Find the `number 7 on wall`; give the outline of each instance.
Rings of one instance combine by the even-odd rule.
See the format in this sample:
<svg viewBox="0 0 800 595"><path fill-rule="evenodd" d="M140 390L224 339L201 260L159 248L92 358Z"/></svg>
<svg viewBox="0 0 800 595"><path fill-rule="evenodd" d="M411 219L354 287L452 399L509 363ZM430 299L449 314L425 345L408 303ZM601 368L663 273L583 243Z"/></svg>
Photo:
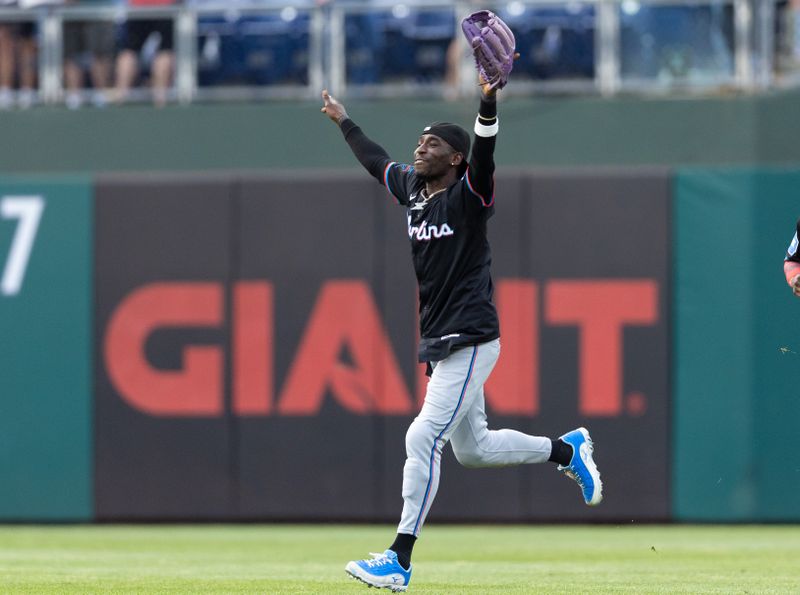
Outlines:
<svg viewBox="0 0 800 595"><path fill-rule="evenodd" d="M0 294L10 296L18 294L21 288L38 228L45 204L43 197L39 196L5 196L0 199L0 219L19 219L10 247L7 259L0 280Z"/></svg>

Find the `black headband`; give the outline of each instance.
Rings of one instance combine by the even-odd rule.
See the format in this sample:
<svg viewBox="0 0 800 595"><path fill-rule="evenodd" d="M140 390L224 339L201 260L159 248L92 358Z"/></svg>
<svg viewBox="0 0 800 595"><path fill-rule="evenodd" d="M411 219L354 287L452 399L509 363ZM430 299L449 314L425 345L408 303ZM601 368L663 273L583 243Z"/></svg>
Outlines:
<svg viewBox="0 0 800 595"><path fill-rule="evenodd" d="M460 152L463 156L465 164L469 157L470 143L470 137L466 130L455 124L443 122L436 122L424 128L423 134L429 134L437 136L449 144L455 151Z"/></svg>

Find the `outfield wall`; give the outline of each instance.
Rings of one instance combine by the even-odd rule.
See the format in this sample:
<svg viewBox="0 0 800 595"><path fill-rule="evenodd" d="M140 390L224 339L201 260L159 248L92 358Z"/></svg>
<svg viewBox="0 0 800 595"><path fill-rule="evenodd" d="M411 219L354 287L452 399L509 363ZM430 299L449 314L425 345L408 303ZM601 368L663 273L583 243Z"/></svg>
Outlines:
<svg viewBox="0 0 800 595"><path fill-rule="evenodd" d="M673 204L674 288L674 353L673 512L676 518L701 521L800 520L800 465L791 454L800 412L800 392L795 381L800 365L798 330L800 326L800 303L787 288L780 263L791 239L800 203L800 170L713 170L685 169L676 176Z"/></svg>
<svg viewBox="0 0 800 595"><path fill-rule="evenodd" d="M2 431L0 517L5 520L330 519L394 520L399 509L403 435L424 393L424 377L414 361L416 306L404 215L379 185L359 174L322 171L302 176L176 173L1 181L0 262L7 291L0 297ZM437 520L800 520L800 509L777 485L787 486L784 460L763 460L762 450L789 451L792 415L798 412L788 379L798 356L790 338L795 304L781 277L781 258L793 230L792 195L800 178L799 171L616 169L499 171L498 210L490 225L504 353L485 394L491 423L552 436L581 423L591 427L607 487L604 505L592 510L580 504L576 486L547 467L465 471L446 453L440 490L430 518Z"/></svg>
<svg viewBox="0 0 800 595"><path fill-rule="evenodd" d="M158 110L145 105L120 108L72 110L52 108L0 112L3 140L0 144L0 172L7 174L57 172L225 171L238 168L279 171L293 170L302 176L308 168L341 168L355 171L359 168L334 125L320 110L322 100L176 106ZM499 105L501 138L497 145L497 163L507 167L614 166L759 165L800 163L800 90L789 90L765 95L734 95L719 97L640 97L545 96L504 98ZM398 161L408 158L423 127L434 121L451 121L471 129L478 105L478 97L450 102L432 99L346 100L348 113Z"/></svg>
<svg viewBox="0 0 800 595"><path fill-rule="evenodd" d="M92 247L93 227L93 203L90 179L70 176L66 178L0 180L0 352L0 476L4 477L0 497L0 519L87 520L93 518L92 353L93 281Z"/></svg>

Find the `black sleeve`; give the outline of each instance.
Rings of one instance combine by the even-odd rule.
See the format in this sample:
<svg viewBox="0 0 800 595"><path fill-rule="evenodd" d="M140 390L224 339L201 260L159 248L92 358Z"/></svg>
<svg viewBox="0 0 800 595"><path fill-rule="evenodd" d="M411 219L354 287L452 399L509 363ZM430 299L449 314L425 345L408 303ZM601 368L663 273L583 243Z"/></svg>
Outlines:
<svg viewBox="0 0 800 595"><path fill-rule="evenodd" d="M362 165L372 176L381 181L386 164L391 161L389 156L382 147L367 137L365 133L351 119L347 118L341 123L340 127L345 139L355 156Z"/></svg>
<svg viewBox="0 0 800 595"><path fill-rule="evenodd" d="M469 190L479 199L482 207L491 207L494 202L494 153L498 126L496 101L494 98L488 99L482 96L478 116L475 123L475 138L466 175L466 179Z"/></svg>
<svg viewBox="0 0 800 595"><path fill-rule="evenodd" d="M413 174L413 167L392 161L386 151L379 145L367 137L365 133L351 119L347 118L341 123L340 127L347 143L358 160L367 171L382 184L387 187L388 191L396 198L398 203L405 205L408 201L407 190L411 183L408 177Z"/></svg>

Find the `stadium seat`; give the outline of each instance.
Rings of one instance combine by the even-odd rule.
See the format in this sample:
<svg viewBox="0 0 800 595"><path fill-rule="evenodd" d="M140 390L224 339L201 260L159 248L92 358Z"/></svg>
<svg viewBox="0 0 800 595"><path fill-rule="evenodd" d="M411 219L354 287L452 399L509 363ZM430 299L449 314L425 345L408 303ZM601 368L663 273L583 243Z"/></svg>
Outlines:
<svg viewBox="0 0 800 595"><path fill-rule="evenodd" d="M201 86L246 84L251 85L292 84L304 85L308 83L308 55L310 14L299 12L289 19L280 13L269 13L262 15L238 15L232 12L233 18L226 16L201 16L198 25L198 81Z"/></svg>
<svg viewBox="0 0 800 595"><path fill-rule="evenodd" d="M595 55L594 45L595 25L595 11L593 6L587 5L569 9L563 8L534 8L527 6L516 6L513 12L507 9L498 10L498 14L503 18L515 34L520 58L515 64L515 78L522 76L537 80L560 78L593 78Z"/></svg>
<svg viewBox="0 0 800 595"><path fill-rule="evenodd" d="M643 7L631 14L621 13L621 68L623 76L647 78L664 77L676 79L700 75L733 75L733 12L731 6L710 6L665 6Z"/></svg>
<svg viewBox="0 0 800 595"><path fill-rule="evenodd" d="M380 82L382 64L386 47L386 29L387 13L366 13L348 14L345 18L345 47L346 77L348 82L352 84L375 84Z"/></svg>
<svg viewBox="0 0 800 595"><path fill-rule="evenodd" d="M348 82L352 84L374 84L404 80L423 82L442 79L445 73L447 49L455 34L455 15L452 9L440 10L410 10L405 14L394 14L387 11L348 15L345 20L347 71Z"/></svg>

